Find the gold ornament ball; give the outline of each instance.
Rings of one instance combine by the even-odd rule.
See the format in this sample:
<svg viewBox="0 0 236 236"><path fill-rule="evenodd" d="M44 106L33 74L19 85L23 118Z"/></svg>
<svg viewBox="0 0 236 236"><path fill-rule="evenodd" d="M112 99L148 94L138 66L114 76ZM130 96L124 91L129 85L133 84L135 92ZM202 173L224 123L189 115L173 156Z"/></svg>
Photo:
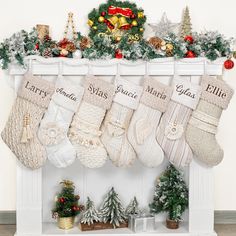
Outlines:
<svg viewBox="0 0 236 236"><path fill-rule="evenodd" d="M143 18L144 16L143 12L138 12L138 18Z"/></svg>
<svg viewBox="0 0 236 236"><path fill-rule="evenodd" d="M60 51L60 55L65 56L67 56L69 52L65 49L63 49Z"/></svg>
<svg viewBox="0 0 236 236"><path fill-rule="evenodd" d="M233 56L236 60L236 51L233 52Z"/></svg>
<svg viewBox="0 0 236 236"><path fill-rule="evenodd" d="M142 28L140 28L139 31L142 32L145 30Z"/></svg>
<svg viewBox="0 0 236 236"><path fill-rule="evenodd" d="M97 30L97 26L93 26L93 29L96 30Z"/></svg>
<svg viewBox="0 0 236 236"><path fill-rule="evenodd" d="M88 20L88 22L87 22L90 27L92 27L94 23L92 20Z"/></svg>
<svg viewBox="0 0 236 236"><path fill-rule="evenodd" d="M132 20L132 25L135 26L139 25L138 24L136 20L134 20L133 22Z"/></svg>
<svg viewBox="0 0 236 236"><path fill-rule="evenodd" d="M116 39L117 42L121 41L121 37L119 36L117 36Z"/></svg>
<svg viewBox="0 0 236 236"><path fill-rule="evenodd" d="M105 18L102 16L101 15L98 19L98 20L100 23L104 22Z"/></svg>
<svg viewBox="0 0 236 236"><path fill-rule="evenodd" d="M172 48L174 48L172 44L168 43L167 45L166 43L166 49L170 50L170 51L174 49Z"/></svg>

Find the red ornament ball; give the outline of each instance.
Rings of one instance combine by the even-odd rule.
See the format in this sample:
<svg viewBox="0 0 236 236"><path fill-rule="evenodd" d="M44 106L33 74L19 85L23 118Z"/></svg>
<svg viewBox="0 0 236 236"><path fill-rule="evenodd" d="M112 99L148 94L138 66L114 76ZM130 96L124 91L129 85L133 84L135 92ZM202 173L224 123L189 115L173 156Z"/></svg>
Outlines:
<svg viewBox="0 0 236 236"><path fill-rule="evenodd" d="M115 54L115 58L118 59L122 59L123 57L123 55L120 49L119 49L117 50L116 50Z"/></svg>
<svg viewBox="0 0 236 236"><path fill-rule="evenodd" d="M35 49L38 50L39 49L39 45L38 42L35 46Z"/></svg>
<svg viewBox="0 0 236 236"><path fill-rule="evenodd" d="M102 13L101 11L101 16L103 16L103 18L106 14L107 13L103 11Z"/></svg>
<svg viewBox="0 0 236 236"><path fill-rule="evenodd" d="M184 41L188 42L189 44L193 44L194 40L192 36L191 35L187 35L186 37L185 35Z"/></svg>
<svg viewBox="0 0 236 236"><path fill-rule="evenodd" d="M192 51L191 50L186 53L186 58L195 58L196 56L196 54Z"/></svg>
<svg viewBox="0 0 236 236"><path fill-rule="evenodd" d="M130 17L131 19L135 19L136 17L135 13L134 15L133 13Z"/></svg>
<svg viewBox="0 0 236 236"><path fill-rule="evenodd" d="M72 209L74 211L78 211L78 207L77 206L73 206Z"/></svg>
<svg viewBox="0 0 236 236"><path fill-rule="evenodd" d="M224 64L225 69L232 69L234 66L234 62L230 59L229 59L225 61Z"/></svg>
<svg viewBox="0 0 236 236"><path fill-rule="evenodd" d="M66 202L65 201L65 198L61 197L60 199L59 197L59 202L62 203Z"/></svg>

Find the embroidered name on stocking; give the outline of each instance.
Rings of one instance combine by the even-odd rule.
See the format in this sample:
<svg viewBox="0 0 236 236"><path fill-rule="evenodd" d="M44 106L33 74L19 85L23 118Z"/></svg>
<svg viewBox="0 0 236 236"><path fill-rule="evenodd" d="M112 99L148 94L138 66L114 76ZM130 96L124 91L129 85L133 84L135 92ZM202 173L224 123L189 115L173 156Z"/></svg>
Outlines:
<svg viewBox="0 0 236 236"><path fill-rule="evenodd" d="M173 83L173 88L174 90L171 99L176 102L184 105L194 110L196 107L199 101L201 93L201 88L200 86L196 84L192 84L192 83L183 79L177 78L179 79L175 79Z"/></svg>
<svg viewBox="0 0 236 236"><path fill-rule="evenodd" d="M202 80L201 84L202 88L202 94L201 98L204 100L205 100L222 108L222 109L226 109L231 99L233 94L233 90L222 80L212 77L203 77Z"/></svg>
<svg viewBox="0 0 236 236"><path fill-rule="evenodd" d="M100 107L106 110L109 109L114 95L114 91L115 89L114 85L103 80L94 77L90 77L85 80L84 88L85 90L83 99L84 101Z"/></svg>
<svg viewBox="0 0 236 236"><path fill-rule="evenodd" d="M156 110L158 110L162 112L165 112L166 108L171 96L172 90L172 88L157 81L151 78L145 78L144 84L143 88L144 87L143 93L140 102Z"/></svg>
<svg viewBox="0 0 236 236"><path fill-rule="evenodd" d="M137 85L134 84L124 79L120 79L119 77L116 82L116 86L115 95L113 101L118 103L129 108L133 109L133 110L137 109L141 96L143 90L141 86Z"/></svg>

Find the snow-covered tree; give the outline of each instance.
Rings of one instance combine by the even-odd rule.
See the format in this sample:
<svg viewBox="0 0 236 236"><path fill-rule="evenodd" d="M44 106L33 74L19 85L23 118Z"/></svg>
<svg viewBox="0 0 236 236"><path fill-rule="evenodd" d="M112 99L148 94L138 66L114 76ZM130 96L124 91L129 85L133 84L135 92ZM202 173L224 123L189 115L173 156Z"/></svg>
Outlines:
<svg viewBox="0 0 236 236"><path fill-rule="evenodd" d="M181 217L182 214L188 206L188 189L184 180L182 173L177 170L173 165L169 165L163 174L159 177L154 194L153 202L149 205L150 207L150 212L156 214L162 212L167 212L169 220L180 221Z"/></svg>
<svg viewBox="0 0 236 236"><path fill-rule="evenodd" d="M132 215L139 214L141 213L141 209L140 211L138 204L139 205L136 197L134 197L130 202L128 206L127 207L125 212L127 216Z"/></svg>
<svg viewBox="0 0 236 236"><path fill-rule="evenodd" d="M90 200L89 196L87 199L87 200L84 213L83 214L81 219L81 223L90 225L91 224L95 223L93 222L98 222L100 221L99 214L94 205L94 202Z"/></svg>
<svg viewBox="0 0 236 236"><path fill-rule="evenodd" d="M190 8L186 7L183 13L183 17L181 22L180 31L180 37L183 38L188 35L192 35L192 27L191 20L190 16L189 9Z"/></svg>
<svg viewBox="0 0 236 236"><path fill-rule="evenodd" d="M126 220L125 211L118 196L113 187L111 189L106 196L102 206L100 210L100 213L101 221L105 223L109 222L115 228L125 221Z"/></svg>

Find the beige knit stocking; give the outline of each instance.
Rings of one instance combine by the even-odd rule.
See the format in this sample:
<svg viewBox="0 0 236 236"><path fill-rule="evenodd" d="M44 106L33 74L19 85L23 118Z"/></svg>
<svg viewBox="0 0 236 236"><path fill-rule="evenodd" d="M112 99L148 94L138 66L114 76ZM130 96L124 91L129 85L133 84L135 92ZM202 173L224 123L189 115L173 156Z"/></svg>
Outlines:
<svg viewBox="0 0 236 236"><path fill-rule="evenodd" d="M100 129L101 124L105 116L106 110L110 108L112 100L114 93L114 85L94 77L90 77L86 79L84 87L85 90L83 99L80 106L73 119L69 133L69 138L76 150L78 158L83 165L89 168L98 168L104 165L107 159L107 153L100 139L102 133Z"/></svg>
<svg viewBox="0 0 236 236"><path fill-rule="evenodd" d="M197 107L196 111L194 111L190 119L186 132L186 139L197 159L208 166L213 166L218 165L222 161L224 153L217 141L215 136L217 132L217 128L223 109L227 109L229 103L231 99L233 94L233 90L222 80L211 77L204 76L201 83L202 89L202 93L200 101Z"/></svg>
<svg viewBox="0 0 236 236"><path fill-rule="evenodd" d="M47 108L54 90L54 85L42 79L28 75L25 75L20 88L18 92L18 96L12 109L9 118L5 127L1 135L3 140L22 163L24 165L29 168L34 169L40 168L44 163L46 159L46 152L44 147L40 143L37 137L37 133L39 126L39 124Z"/></svg>

